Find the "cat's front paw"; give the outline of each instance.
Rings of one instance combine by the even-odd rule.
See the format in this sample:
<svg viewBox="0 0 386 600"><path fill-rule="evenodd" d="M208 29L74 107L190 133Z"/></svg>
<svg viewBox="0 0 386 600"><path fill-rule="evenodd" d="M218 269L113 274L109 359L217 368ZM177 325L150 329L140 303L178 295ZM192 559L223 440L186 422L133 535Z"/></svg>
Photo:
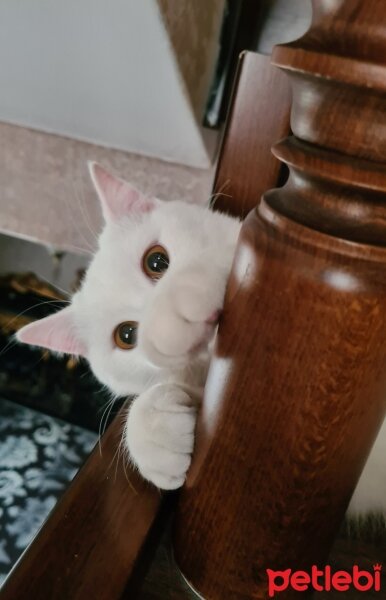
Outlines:
<svg viewBox="0 0 386 600"><path fill-rule="evenodd" d="M151 388L137 397L133 402L129 412L125 429L125 439L130 456L143 476L161 489L176 489L183 485L191 460L194 443L194 433L196 420L197 402L191 398L187 392L175 385L169 384L160 384Z"/></svg>

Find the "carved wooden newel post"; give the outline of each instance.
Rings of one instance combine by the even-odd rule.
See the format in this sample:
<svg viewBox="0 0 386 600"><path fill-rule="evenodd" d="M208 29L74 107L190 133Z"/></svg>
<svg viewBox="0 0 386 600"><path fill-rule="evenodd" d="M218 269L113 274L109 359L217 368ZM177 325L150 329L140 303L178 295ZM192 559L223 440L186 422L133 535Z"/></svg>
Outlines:
<svg viewBox="0 0 386 600"><path fill-rule="evenodd" d="M211 600L236 600L267 597L266 569L305 568L324 562L385 413L386 391L386 3L382 0L315 0L312 29L299 41L276 49L272 61L290 74L294 93L292 123L293 136L276 145L274 152L290 167L290 179L284 188L266 193L259 207L249 215L243 227L229 287L216 350L208 380L196 460L180 501L175 530L175 555L183 574L204 597ZM287 591L280 598L292 598L293 592Z"/></svg>

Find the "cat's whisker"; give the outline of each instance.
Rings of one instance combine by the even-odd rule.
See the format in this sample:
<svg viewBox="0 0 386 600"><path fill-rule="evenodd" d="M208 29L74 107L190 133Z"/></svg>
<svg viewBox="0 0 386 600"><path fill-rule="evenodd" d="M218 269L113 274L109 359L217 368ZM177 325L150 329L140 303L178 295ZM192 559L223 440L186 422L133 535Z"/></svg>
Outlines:
<svg viewBox="0 0 386 600"><path fill-rule="evenodd" d="M125 423L122 428L122 432L120 442L118 447L119 449L119 453L122 459L125 476L128 483L130 487L133 492L138 493L130 479L127 474L127 466L132 466L132 468L137 469L136 465L134 465L130 459L129 455L125 448L124 440L125 434ZM128 419L126 415L125 420Z"/></svg>
<svg viewBox="0 0 386 600"><path fill-rule="evenodd" d="M73 208L70 203L69 198L65 194L65 204L67 211L69 217L75 229L81 237L86 247L91 254L95 253L95 248L92 247L89 240L86 237L83 230L80 227L77 221L75 220L73 212ZM83 252L85 248L77 248L79 250ZM76 190L73 188L75 195L76 197ZM73 247L75 249L76 249L75 245ZM73 183L72 181L72 185L74 185Z"/></svg>
<svg viewBox="0 0 386 600"><path fill-rule="evenodd" d="M106 430L107 424L113 408L117 398L115 396L110 402L110 408L105 418L105 422L102 431L102 436L103 436Z"/></svg>
<svg viewBox="0 0 386 600"><path fill-rule="evenodd" d="M123 438L124 436L124 429L122 432L121 438L119 442L117 450L118 450L117 458L116 462L115 471L115 482L116 482L118 471L118 469L120 461L124 462L124 457L125 455Z"/></svg>
<svg viewBox="0 0 386 600"><path fill-rule="evenodd" d="M232 196L231 194L227 194L223 192L220 191L212 194L211 195L209 199L209 202L214 201L216 201L219 197L224 196L230 198L232 198Z"/></svg>
<svg viewBox="0 0 386 600"><path fill-rule="evenodd" d="M127 471L127 466L126 453L123 452L122 455L122 460L125 477L129 485L132 490L133 491L137 493L137 491L134 487L128 476ZM121 441L120 446L123 447L123 442L122 443Z"/></svg>
<svg viewBox="0 0 386 600"><path fill-rule="evenodd" d="M125 447L124 441L125 431L125 422L122 425L122 430L120 440L117 447L112 460L107 470L109 470L113 463L116 462L115 469L114 478L114 482L116 482L118 468L120 459L122 459L125 476L132 490L137 493L133 485L128 478L125 463L125 458L127 454ZM124 415L125 421L128 415Z"/></svg>
<svg viewBox="0 0 386 600"><path fill-rule="evenodd" d="M103 434L102 431L103 420L105 415L109 409L110 407L110 412L115 399L116 398L113 398L109 400L104 408L102 416L99 425L98 435L98 439L99 451L101 457L102 453L101 438Z"/></svg>
<svg viewBox="0 0 386 600"><path fill-rule="evenodd" d="M66 252L74 252L78 253L83 256L89 258L89 257L94 255L95 253L95 249L88 245L88 247L82 247L71 244L70 244L68 248L67 247Z"/></svg>
<svg viewBox="0 0 386 600"><path fill-rule="evenodd" d="M106 470L106 474L108 472L113 465L117 456L119 453L120 443L119 443L114 453L113 457L108 466ZM116 480L116 468L115 470L115 474L114 483Z"/></svg>
<svg viewBox="0 0 386 600"><path fill-rule="evenodd" d="M52 282L48 280L49 279L43 276L44 275L39 275L39 279L43 280L45 282L49 285L53 287L57 290L59 291L67 297L64 299L70 299L71 295L67 290L65 290L61 287L55 283ZM59 299L58 299L59 301L61 300Z"/></svg>
<svg viewBox="0 0 386 600"><path fill-rule="evenodd" d="M81 237L84 243L83 247L71 244L71 250L74 251L80 252L81 254L85 254L85 250L88 253L92 255L95 253L95 247L92 246L89 241L85 236L82 230L79 225L75 222L74 217L73 217L71 208L67 207L70 214L70 218L72 221L75 227L75 229Z"/></svg>
<svg viewBox="0 0 386 600"><path fill-rule="evenodd" d="M44 357L43 353L42 353L38 360L30 367L31 369L32 370L36 368L41 362L44 358Z"/></svg>
<svg viewBox="0 0 386 600"><path fill-rule="evenodd" d="M224 182L217 193L222 194L220 193L224 193L224 190L231 184L231 180L229 179L228 179L224 181Z"/></svg>
<svg viewBox="0 0 386 600"><path fill-rule="evenodd" d="M8 341L4 347L0 352L0 357L4 355L5 354L13 348L19 343L17 339L16 339L13 335L9 341Z"/></svg>
<svg viewBox="0 0 386 600"><path fill-rule="evenodd" d="M119 463L120 457L120 447L121 443L119 442L117 449L114 455L115 459L116 458L115 462L114 479L114 483L116 483L118 470Z"/></svg>
<svg viewBox="0 0 386 600"><path fill-rule="evenodd" d="M224 196L231 198L232 198L232 195L228 194L227 195L224 191L230 184L231 183L229 179L222 184L222 185L218 191L218 192L211 194L210 198L209 199L209 206L212 210L214 206L216 201L219 197Z"/></svg>
<svg viewBox="0 0 386 600"><path fill-rule="evenodd" d="M77 192L74 181L72 181L74 192L78 200L78 203L86 226L92 235L95 241L98 243L98 235L95 231L91 225L90 216L87 210L86 204L84 201L84 197L83 182L84 181L80 180L80 185L81 189L80 194Z"/></svg>
<svg viewBox="0 0 386 600"><path fill-rule="evenodd" d="M70 304L70 301L56 299L58 300L52 300L39 302L29 307L22 311L5 323L5 327L7 328L9 327L22 316L28 312L29 311L41 306L49 304L54 304L52 305L58 304L60 308L63 303L68 304Z"/></svg>

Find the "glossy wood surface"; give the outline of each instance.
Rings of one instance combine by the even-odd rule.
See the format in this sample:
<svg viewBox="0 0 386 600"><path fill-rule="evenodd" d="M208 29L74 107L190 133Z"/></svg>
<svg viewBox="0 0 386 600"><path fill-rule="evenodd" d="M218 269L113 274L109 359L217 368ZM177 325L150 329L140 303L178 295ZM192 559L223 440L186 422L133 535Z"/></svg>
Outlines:
<svg viewBox="0 0 386 600"><path fill-rule="evenodd" d="M373 107L374 85L386 104L381 82L363 67L364 63L382 71L386 82L386 68L376 62L375 38L380 49L386 45L386 3L382 0L319 0L314 3L314 20L310 31L302 40L274 51L274 61L289 73L295 89L291 126L297 138L288 138L275 147L274 153L290 167L290 178L283 188L267 193L257 209L251 212L243 226L227 292L214 357L208 377L193 466L181 498L175 524L174 541L176 560L185 575L206 600L240 600L268 598L266 569L305 569L324 562L386 411L386 205L383 152L386 142L382 108L372 113L372 139L366 138L367 107ZM298 594L289 590L279 595L284 600L295 598ZM249 135L259 135L259 119ZM338 67L348 63L350 74Z"/></svg>
<svg viewBox="0 0 386 600"><path fill-rule="evenodd" d="M128 466L124 469L121 459L117 462L117 450L121 437L123 415L119 414L102 439L101 452L97 445L86 463L50 515L44 526L13 569L1 591L1 600L84 600L88 599L107 600L133 597L127 590L127 584L140 555L147 536L154 522L161 503L161 493L147 484Z"/></svg>
<svg viewBox="0 0 386 600"><path fill-rule="evenodd" d="M283 73L271 67L269 57L250 52L246 52L241 55L231 103L223 138L214 185L214 193L217 194L214 206L217 210L244 217L256 206L264 192L277 183L281 164L271 151L272 142L287 135L289 128L291 93L288 79ZM259 125L258 135L252 134L258 121Z"/></svg>

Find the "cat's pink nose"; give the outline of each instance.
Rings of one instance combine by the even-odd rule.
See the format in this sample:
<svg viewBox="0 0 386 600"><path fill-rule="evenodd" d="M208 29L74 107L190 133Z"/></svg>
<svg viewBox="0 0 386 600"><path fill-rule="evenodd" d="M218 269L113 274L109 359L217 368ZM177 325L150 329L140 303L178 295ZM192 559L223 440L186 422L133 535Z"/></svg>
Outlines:
<svg viewBox="0 0 386 600"><path fill-rule="evenodd" d="M212 314L205 322L208 324L214 324L218 322L221 312L220 310L217 310L212 313Z"/></svg>

